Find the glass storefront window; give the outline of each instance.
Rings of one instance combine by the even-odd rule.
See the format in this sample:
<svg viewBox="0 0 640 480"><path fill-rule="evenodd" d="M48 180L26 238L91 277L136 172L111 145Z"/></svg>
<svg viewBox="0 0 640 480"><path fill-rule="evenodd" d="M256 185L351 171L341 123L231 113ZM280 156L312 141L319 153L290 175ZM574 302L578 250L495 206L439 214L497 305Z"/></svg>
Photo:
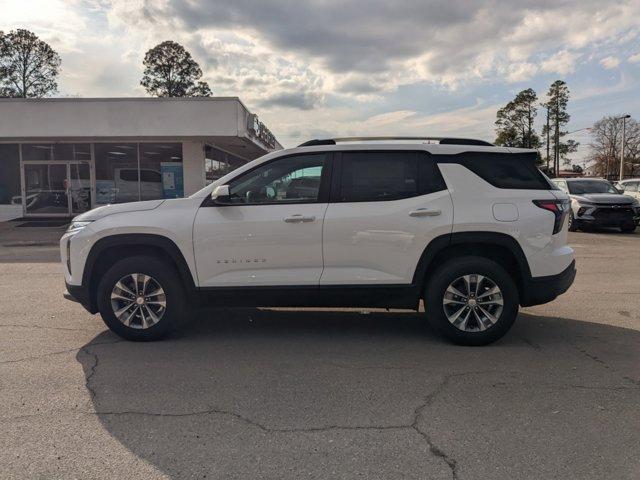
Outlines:
<svg viewBox="0 0 640 480"><path fill-rule="evenodd" d="M139 200L138 169L138 155L136 143L96 143L94 147L95 151L96 195L95 204L101 204L131 202Z"/></svg>
<svg viewBox="0 0 640 480"><path fill-rule="evenodd" d="M12 204L21 206L22 202L21 194L19 148L18 144L0 144L0 205L7 205Z"/></svg>
<svg viewBox="0 0 640 480"><path fill-rule="evenodd" d="M184 196L182 164L182 143L139 143L140 159L140 192L141 200L147 200L165 198L178 198Z"/></svg>
<svg viewBox="0 0 640 480"><path fill-rule="evenodd" d="M95 143L96 183L96 204L117 203L166 198L184 197L182 161L182 143Z"/></svg>
<svg viewBox="0 0 640 480"><path fill-rule="evenodd" d="M247 161L228 153L207 145L205 152L205 172L207 184L211 183L234 170L245 163Z"/></svg>
<svg viewBox="0 0 640 480"><path fill-rule="evenodd" d="M22 155L24 161L66 161L79 160L88 161L91 159L90 144L86 143L58 143L54 144L46 143L40 144L22 144Z"/></svg>

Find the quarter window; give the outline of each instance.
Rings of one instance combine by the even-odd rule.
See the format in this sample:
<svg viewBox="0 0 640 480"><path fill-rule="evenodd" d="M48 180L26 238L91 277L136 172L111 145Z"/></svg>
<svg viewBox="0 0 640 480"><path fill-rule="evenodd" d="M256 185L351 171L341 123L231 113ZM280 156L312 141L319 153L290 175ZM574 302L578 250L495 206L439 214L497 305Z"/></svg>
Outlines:
<svg viewBox="0 0 640 480"><path fill-rule="evenodd" d="M274 161L259 167L234 180L230 184L231 204L308 203L318 202L322 176L326 161L326 154L310 154L288 157Z"/></svg>
<svg viewBox="0 0 640 480"><path fill-rule="evenodd" d="M361 152L342 152L339 201L346 202L355 202L393 200L423 195L442 190L446 188L441 175L434 162L427 155L416 152L390 151L365 151Z"/></svg>

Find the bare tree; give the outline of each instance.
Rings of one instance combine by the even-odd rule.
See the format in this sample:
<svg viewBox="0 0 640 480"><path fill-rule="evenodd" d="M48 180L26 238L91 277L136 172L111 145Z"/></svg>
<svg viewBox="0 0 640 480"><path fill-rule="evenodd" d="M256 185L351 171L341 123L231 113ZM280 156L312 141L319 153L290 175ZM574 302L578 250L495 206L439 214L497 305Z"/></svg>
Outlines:
<svg viewBox="0 0 640 480"><path fill-rule="evenodd" d="M591 130L590 154L589 159L596 163L596 175L613 178L617 177L619 171L622 137L622 122L618 117L608 116L601 119L595 123ZM629 176L640 175L640 124L632 118L628 118L626 122L625 137L625 156L624 175Z"/></svg>
<svg viewBox="0 0 640 480"><path fill-rule="evenodd" d="M5 34L0 33L0 96L11 97L44 97L57 91L57 79L61 62L59 55L45 42L41 40L33 33L24 29L18 29Z"/></svg>

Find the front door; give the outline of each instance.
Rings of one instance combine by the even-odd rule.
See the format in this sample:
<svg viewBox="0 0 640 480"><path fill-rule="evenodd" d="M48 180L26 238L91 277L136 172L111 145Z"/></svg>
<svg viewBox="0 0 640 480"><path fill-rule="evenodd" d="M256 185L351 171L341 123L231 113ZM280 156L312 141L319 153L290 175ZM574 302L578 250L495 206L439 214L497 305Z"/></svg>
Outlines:
<svg viewBox="0 0 640 480"><path fill-rule="evenodd" d="M329 154L317 153L278 158L239 175L229 183L231 199L228 205L218 205L211 202L200 208L196 216L193 233L195 258L199 285L205 287L283 285L318 285L323 266L322 245L322 223L327 206L329 166Z"/></svg>
<svg viewBox="0 0 640 480"><path fill-rule="evenodd" d="M91 181L90 166L88 162L30 162L24 164L25 195L23 199L25 215L30 216L72 216L91 209Z"/></svg>

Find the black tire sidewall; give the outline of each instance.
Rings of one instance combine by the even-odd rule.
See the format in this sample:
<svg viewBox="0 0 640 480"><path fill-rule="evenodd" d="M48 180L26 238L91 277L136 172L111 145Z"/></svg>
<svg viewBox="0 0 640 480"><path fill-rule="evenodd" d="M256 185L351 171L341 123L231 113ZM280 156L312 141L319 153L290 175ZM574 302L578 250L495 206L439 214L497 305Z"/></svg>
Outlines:
<svg viewBox="0 0 640 480"><path fill-rule="evenodd" d="M572 211L570 211L569 214L569 221L568 230L573 232L577 231L578 227L577 221L575 219L574 215Z"/></svg>
<svg viewBox="0 0 640 480"><path fill-rule="evenodd" d="M449 260L435 271L428 282L424 296L426 303L426 311L429 322L437 331L456 344L473 346L484 345L494 342L506 334L513 324L517 316L519 304L519 296L517 286L512 278L503 267L491 260L482 257L470 256L466 256L455 259ZM480 332L464 332L452 325L447 318L442 303L446 289L455 279L468 274L481 274L495 282L502 292L504 304L502 312L497 322L487 330Z"/></svg>
<svg viewBox="0 0 640 480"><path fill-rule="evenodd" d="M97 287L97 300L98 308L104 322L114 333L128 340L141 341L147 341L159 339L179 325L181 317L185 315L185 294L177 272L174 267L154 257L137 256L123 259L118 261L104 274ZM161 286L165 292L167 307L164 314L158 323L147 329L137 329L129 327L120 322L113 312L110 298L113 287L121 278L132 273L142 273L153 277Z"/></svg>

